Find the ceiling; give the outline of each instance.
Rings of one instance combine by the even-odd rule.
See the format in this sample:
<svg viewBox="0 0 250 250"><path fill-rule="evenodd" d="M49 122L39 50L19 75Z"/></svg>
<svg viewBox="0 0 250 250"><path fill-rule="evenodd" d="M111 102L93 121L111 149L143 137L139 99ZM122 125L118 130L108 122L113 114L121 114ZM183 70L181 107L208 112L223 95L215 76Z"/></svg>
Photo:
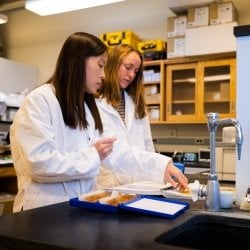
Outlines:
<svg viewBox="0 0 250 250"><path fill-rule="evenodd" d="M10 11L14 11L21 8L24 8L26 0L0 0L0 13L8 12ZM249 0L231 0L234 4L235 5L237 10L238 10L239 15L244 14L244 15L248 14L250 17L250 7ZM191 2L195 2L199 3L201 1L197 0L165 0L165 1L167 5L174 1L176 3L180 2L178 3L182 4L184 2L186 3ZM215 2L228 2L228 0L215 0ZM139 19L141 14L145 15L146 14L139 11L137 13ZM137 9L141 8L140 7L141 2L139 0L138 4L139 4ZM125 16L128 13L124 13ZM127 1L130 5L129 1L128 0Z"/></svg>
<svg viewBox="0 0 250 250"><path fill-rule="evenodd" d="M126 0L126 1L78 11L74 11L61 14L42 17L24 9L25 1L21 0L0 0L0 13L6 14L9 18L7 25L0 25L0 32L6 43L10 47L20 47L34 45L41 43L52 43L59 40L63 41L67 35L71 33L72 29L77 30L83 30L98 35L105 31L110 31L110 27L114 30L132 29L138 34L142 34L141 39L151 39L155 37L159 39L165 39L166 17L175 15L169 8L172 3L194 2L198 3L206 1L204 0ZM249 0L233 0L239 15L238 25L250 24L250 7ZM160 29L163 33L158 33ZM217 2L221 0L214 0ZM226 0L221 2L228 2Z"/></svg>

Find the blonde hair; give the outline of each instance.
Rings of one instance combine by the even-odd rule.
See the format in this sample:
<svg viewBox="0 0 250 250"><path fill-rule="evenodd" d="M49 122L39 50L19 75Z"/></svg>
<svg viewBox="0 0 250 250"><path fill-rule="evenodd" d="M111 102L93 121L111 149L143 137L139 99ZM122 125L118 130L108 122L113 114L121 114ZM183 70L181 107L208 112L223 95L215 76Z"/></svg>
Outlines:
<svg viewBox="0 0 250 250"><path fill-rule="evenodd" d="M138 50L130 45L120 44L122 45L118 45L110 50L108 60L105 66L105 79L102 87L99 93L104 98L106 98L107 102L115 108L117 108L121 100L121 96L120 87L118 79L118 71L125 57L129 55L132 52L136 52L139 56L141 60L141 64L139 69L135 77L132 82L125 90L130 97L131 97L135 104L135 118L140 119L144 118L146 116L146 112L144 96L143 75L143 60L142 56Z"/></svg>

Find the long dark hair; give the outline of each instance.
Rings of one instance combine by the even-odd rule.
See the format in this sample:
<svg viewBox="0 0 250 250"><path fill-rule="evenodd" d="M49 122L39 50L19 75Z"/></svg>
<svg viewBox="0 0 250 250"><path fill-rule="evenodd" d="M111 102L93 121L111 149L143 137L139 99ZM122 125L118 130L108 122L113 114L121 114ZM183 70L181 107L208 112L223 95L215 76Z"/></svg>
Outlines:
<svg viewBox="0 0 250 250"><path fill-rule="evenodd" d="M86 103L90 110L95 122L95 128L99 130L102 134L103 130L103 127L99 112L95 102L95 98L93 94L89 94L85 92L86 82L86 58L94 56L99 56L107 52L107 46L98 38L91 34L83 32L76 32L69 36L63 45L58 58L55 71L53 75L50 79L50 82L54 85L56 96L60 104L65 124L74 129L78 127L81 129L87 128L88 124L86 117L86 111L84 107L84 102Z"/></svg>

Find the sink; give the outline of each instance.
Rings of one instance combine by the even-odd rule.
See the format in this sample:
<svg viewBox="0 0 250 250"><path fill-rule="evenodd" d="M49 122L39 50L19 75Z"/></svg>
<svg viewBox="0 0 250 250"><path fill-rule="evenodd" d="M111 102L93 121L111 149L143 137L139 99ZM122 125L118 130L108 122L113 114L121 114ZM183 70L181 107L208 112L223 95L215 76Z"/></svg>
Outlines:
<svg viewBox="0 0 250 250"><path fill-rule="evenodd" d="M248 244L250 237L250 219L245 219L219 215L205 214L197 214L192 217L180 225L177 226L171 230L159 236L155 240L156 242L164 244L191 248L198 249L213 249L216 245L223 244L224 249L230 248L237 243L239 244Z"/></svg>

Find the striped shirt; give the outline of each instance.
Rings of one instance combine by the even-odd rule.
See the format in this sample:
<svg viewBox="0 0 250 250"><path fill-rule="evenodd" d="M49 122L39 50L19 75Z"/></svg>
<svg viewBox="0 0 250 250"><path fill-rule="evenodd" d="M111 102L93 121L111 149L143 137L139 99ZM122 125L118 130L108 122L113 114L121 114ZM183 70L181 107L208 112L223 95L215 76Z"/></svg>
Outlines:
<svg viewBox="0 0 250 250"><path fill-rule="evenodd" d="M121 93L121 101L118 108L118 112L120 115L124 123L125 123L125 101L124 90L122 90Z"/></svg>

